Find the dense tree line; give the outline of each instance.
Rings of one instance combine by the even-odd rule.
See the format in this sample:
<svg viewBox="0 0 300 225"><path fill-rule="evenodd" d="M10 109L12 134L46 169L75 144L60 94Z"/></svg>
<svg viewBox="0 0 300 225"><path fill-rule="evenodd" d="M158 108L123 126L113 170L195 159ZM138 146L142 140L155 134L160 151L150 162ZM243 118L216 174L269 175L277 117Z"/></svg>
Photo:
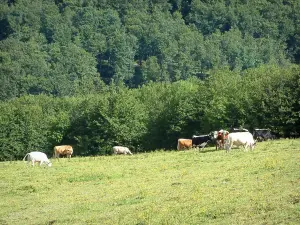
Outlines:
<svg viewBox="0 0 300 225"><path fill-rule="evenodd" d="M211 70L227 66L232 70L240 71L270 63L284 66L287 62L300 63L300 51L300 3L296 0L273 1L269 0L256 1L230 0L211 1L207 0L170 0L166 1L146 0L122 0L118 1L86 0L10 0L0 2L0 75L0 99L4 100L28 94L50 94L54 96L74 96L79 93L96 93L103 88L103 84L124 83L129 87L136 87L154 81L176 81L193 77L203 77Z"/></svg>
<svg viewBox="0 0 300 225"><path fill-rule="evenodd" d="M291 66L283 69L277 66L264 66L259 68L245 70L243 74L225 69L213 71L207 79L190 78L184 81L150 83L135 89L131 89L123 85L108 85L100 93L70 97L57 98L52 96L42 95L28 95L0 103L0 160L19 159L23 157L26 152L37 150L44 151L51 155L55 144L70 144L74 146L74 154L79 155L88 155L111 154L113 145L126 145L134 152L143 152L158 149L176 149L177 138L191 138L193 134L206 134L211 131L226 128L243 126L249 129L266 127L278 132L284 137L292 131L300 131L300 105L299 101L300 93L300 66Z"/></svg>
<svg viewBox="0 0 300 225"><path fill-rule="evenodd" d="M271 0L252 1L238 0L165 0L104 0L2 0L0 7L0 160L17 159L32 150L41 150L50 153L54 145L65 143L75 145L75 155L110 154L112 145L118 144L127 145L137 152L163 148L168 149L175 148L177 137L189 137L193 134L207 133L211 130L233 126L260 127L272 128L285 136L292 129L299 129L299 93L300 31L300 2L296 0L275 1Z"/></svg>

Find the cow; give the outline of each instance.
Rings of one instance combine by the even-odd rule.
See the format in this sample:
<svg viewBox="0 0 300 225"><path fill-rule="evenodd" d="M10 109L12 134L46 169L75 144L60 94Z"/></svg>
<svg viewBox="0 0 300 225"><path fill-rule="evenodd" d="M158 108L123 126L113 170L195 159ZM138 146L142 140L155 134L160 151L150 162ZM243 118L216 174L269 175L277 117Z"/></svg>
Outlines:
<svg viewBox="0 0 300 225"><path fill-rule="evenodd" d="M198 136L194 135L192 137L192 147L197 147L199 146L203 148L207 143L212 141L217 138L217 133L214 131L210 132L210 133L206 135L202 135Z"/></svg>
<svg viewBox="0 0 300 225"><path fill-rule="evenodd" d="M282 135L280 133L276 131L271 131L272 138L273 140L276 139L280 139Z"/></svg>
<svg viewBox="0 0 300 225"><path fill-rule="evenodd" d="M219 132L218 130L216 141L216 150L221 149L225 148L224 147L224 143L225 141L228 137L229 132L225 130L220 130Z"/></svg>
<svg viewBox="0 0 300 225"><path fill-rule="evenodd" d="M211 141L211 137L208 135L202 135L198 136L194 135L192 137L192 147L197 147L203 145L203 144L208 142Z"/></svg>
<svg viewBox="0 0 300 225"><path fill-rule="evenodd" d="M291 131L289 134L289 138L290 138L294 139L299 138L299 133L296 131Z"/></svg>
<svg viewBox="0 0 300 225"><path fill-rule="evenodd" d="M66 156L68 156L66 157L70 159L72 154L73 154L73 150L72 146L68 145L64 145L60 146L55 146L54 149L53 157L55 158L59 158L60 155Z"/></svg>
<svg viewBox="0 0 300 225"><path fill-rule="evenodd" d="M186 148L188 149L192 147L192 139L178 139L177 150L184 150Z"/></svg>
<svg viewBox="0 0 300 225"><path fill-rule="evenodd" d="M274 136L273 135L269 129L254 129L253 134L254 139L259 142L263 141L272 140Z"/></svg>
<svg viewBox="0 0 300 225"><path fill-rule="evenodd" d="M126 154L133 155L129 149L129 148L121 146L114 146L113 149L114 154L123 154L128 155Z"/></svg>
<svg viewBox="0 0 300 225"><path fill-rule="evenodd" d="M25 161L27 156L27 163L30 164L28 163L32 162L32 166L36 165L35 164L35 162L39 162L39 165L45 164L49 166L50 168L52 165L52 164L47 157L47 155L45 153L36 151L34 152L27 153L23 159L23 161Z"/></svg>
<svg viewBox="0 0 300 225"><path fill-rule="evenodd" d="M226 152L227 152L231 149L233 145L238 146L243 146L246 152L249 146L251 150L253 150L256 143L255 142L253 136L250 132L238 132L236 133L231 133L229 134L225 144Z"/></svg>

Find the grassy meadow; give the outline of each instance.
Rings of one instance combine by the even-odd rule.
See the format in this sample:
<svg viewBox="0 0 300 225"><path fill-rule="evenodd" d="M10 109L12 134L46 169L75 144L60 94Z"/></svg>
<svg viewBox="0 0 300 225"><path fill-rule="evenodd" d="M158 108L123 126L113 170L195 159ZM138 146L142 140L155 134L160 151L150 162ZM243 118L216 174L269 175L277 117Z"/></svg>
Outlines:
<svg viewBox="0 0 300 225"><path fill-rule="evenodd" d="M74 157L70 161L64 158L58 161L51 159L53 166L49 168L32 167L21 161L7 162L0 162L0 224L140 224L280 224L300 224L300 139L294 140L281 140L258 143L254 151L245 152L241 149L233 149L229 154L222 150L216 152L212 146L200 151L196 149L185 151L160 151L138 154L131 156L126 155L90 157Z"/></svg>

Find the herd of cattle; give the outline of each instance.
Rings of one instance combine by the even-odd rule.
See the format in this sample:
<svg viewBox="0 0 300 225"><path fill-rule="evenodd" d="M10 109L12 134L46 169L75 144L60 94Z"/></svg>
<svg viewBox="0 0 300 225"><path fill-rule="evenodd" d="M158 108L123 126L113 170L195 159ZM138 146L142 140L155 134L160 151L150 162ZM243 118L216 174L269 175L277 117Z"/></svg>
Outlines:
<svg viewBox="0 0 300 225"><path fill-rule="evenodd" d="M28 164L31 162L33 167L35 164L35 162L38 162L40 166L44 164L49 166L50 168L52 165L52 164L45 153L36 151L34 152L27 153L23 159L24 162L25 160L29 163ZM55 146L54 149L53 156L54 160L56 157L57 159L61 156L65 156L70 159L73 153L73 149L72 146L68 145L63 145L61 146ZM126 154L132 155L131 150L130 152L129 148L121 146L114 146L113 149L114 154L123 154L128 155Z"/></svg>
<svg viewBox="0 0 300 225"><path fill-rule="evenodd" d="M194 147L198 147L203 148L209 143L214 143L216 147L216 150L221 149L226 149L227 153L231 149L233 145L238 146L243 146L246 151L249 147L252 151L257 141L258 142L271 140L280 138L279 134L268 129L254 129L252 134L249 130L242 128L240 129L234 128L229 131L223 130L217 131L213 131L206 135L202 135L198 136L194 135L193 134L192 139L178 139L177 148L179 150L188 149ZM299 134L297 132L293 132L293 136L290 137L294 138L299 137Z"/></svg>
<svg viewBox="0 0 300 225"><path fill-rule="evenodd" d="M27 153L23 159L24 162L27 158L27 162L29 163L31 162L33 167L35 164L35 162L38 162L40 166L43 164L47 165L51 168L52 164L45 153L36 151L34 152ZM53 156L54 158L58 158L61 156L65 156L70 159L73 153L73 149L72 146L68 145L63 145L61 146L55 146L54 149Z"/></svg>
<svg viewBox="0 0 300 225"><path fill-rule="evenodd" d="M225 130L213 131L206 135L197 136L193 134L192 139L178 139L177 150L182 150L191 148L196 147L204 148L208 143L212 143L216 146L216 150L221 149L226 149L226 153L234 146L243 146L246 151L249 147L252 151L257 142L275 139L279 138L278 134L270 131L269 129L254 129L253 133L251 133L246 129L238 129L234 128L229 131ZM25 155L23 161L27 160L28 164L31 162L34 167L35 162L39 162L40 166L44 164L50 167L52 164L45 153L41 152L30 152ZM58 158L57 159L61 156L65 156L70 159L74 151L71 145L63 145L54 147L53 158ZM132 155L131 151L127 147L119 146L114 146L112 149L115 155L116 154ZM298 133L294 132L296 134L292 138L300 137Z"/></svg>

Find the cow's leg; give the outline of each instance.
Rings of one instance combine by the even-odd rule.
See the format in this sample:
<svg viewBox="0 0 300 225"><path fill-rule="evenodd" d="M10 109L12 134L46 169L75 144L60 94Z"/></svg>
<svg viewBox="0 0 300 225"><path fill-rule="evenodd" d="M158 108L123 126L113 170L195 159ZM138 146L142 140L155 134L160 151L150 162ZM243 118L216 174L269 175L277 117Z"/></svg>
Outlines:
<svg viewBox="0 0 300 225"><path fill-rule="evenodd" d="M248 149L248 143L247 143L242 147L244 147L244 151L246 151L247 153Z"/></svg>
<svg viewBox="0 0 300 225"><path fill-rule="evenodd" d="M34 166L35 162L35 160L32 160L32 166Z"/></svg>
<svg viewBox="0 0 300 225"><path fill-rule="evenodd" d="M226 152L229 152L231 149L233 145L233 143L230 143L225 146Z"/></svg>

